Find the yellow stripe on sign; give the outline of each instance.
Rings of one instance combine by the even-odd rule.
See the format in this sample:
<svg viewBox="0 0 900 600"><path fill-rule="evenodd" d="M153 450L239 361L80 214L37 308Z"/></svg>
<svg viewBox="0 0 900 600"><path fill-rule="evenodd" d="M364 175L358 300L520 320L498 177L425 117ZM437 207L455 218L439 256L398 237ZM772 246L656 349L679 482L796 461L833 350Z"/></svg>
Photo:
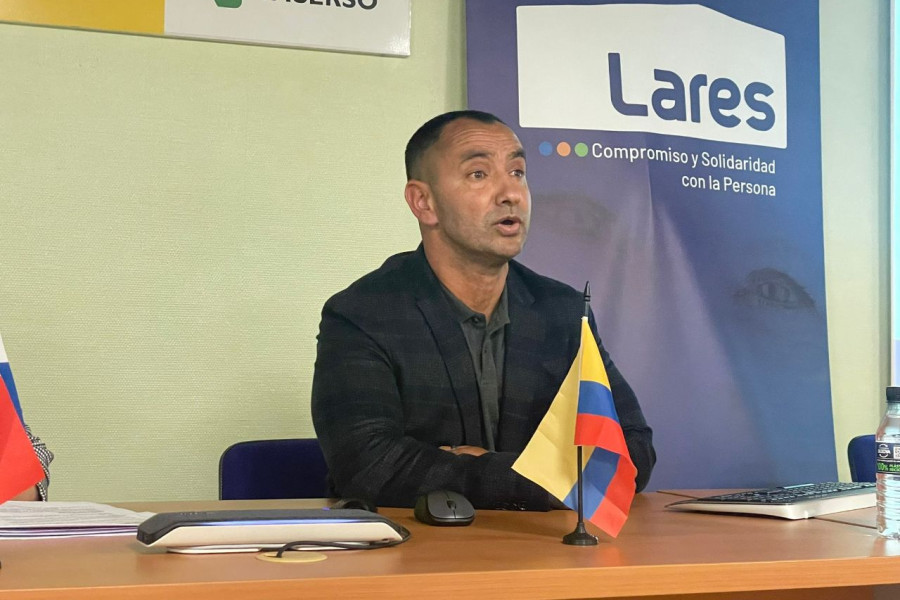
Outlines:
<svg viewBox="0 0 900 600"><path fill-rule="evenodd" d="M79 28L131 33L164 34L165 0L0 0L0 21L7 21L41 25Z"/></svg>

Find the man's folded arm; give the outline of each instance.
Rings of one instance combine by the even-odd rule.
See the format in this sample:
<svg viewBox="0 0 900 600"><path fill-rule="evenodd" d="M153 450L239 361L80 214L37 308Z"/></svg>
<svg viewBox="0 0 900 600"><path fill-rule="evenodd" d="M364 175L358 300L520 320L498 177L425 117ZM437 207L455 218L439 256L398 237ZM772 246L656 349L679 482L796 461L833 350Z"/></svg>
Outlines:
<svg viewBox="0 0 900 600"><path fill-rule="evenodd" d="M550 509L550 495L510 469L518 454L505 452L487 453L481 456L455 455L437 447L446 440L429 443L405 435L403 407L397 381L404 376L385 351L373 339L344 317L330 310L326 304L321 322L312 396L312 417L336 490L342 497L361 497L385 506L411 506L420 494L437 489L453 490L463 494L478 508L498 508L544 510Z"/></svg>

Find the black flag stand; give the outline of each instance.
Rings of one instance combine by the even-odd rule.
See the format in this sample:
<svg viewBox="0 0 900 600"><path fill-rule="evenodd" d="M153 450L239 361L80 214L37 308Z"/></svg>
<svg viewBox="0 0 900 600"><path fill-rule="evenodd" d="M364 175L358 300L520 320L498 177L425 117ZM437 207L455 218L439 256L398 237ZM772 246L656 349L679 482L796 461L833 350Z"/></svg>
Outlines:
<svg viewBox="0 0 900 600"><path fill-rule="evenodd" d="M574 530L563 537L562 542L567 545L592 546L598 544L598 538L587 531L584 524L583 505L583 450L581 444L577 448L577 503L578 521ZM584 311L585 317L589 317L590 301L590 285L587 281L584 292L584 299L585 307Z"/></svg>

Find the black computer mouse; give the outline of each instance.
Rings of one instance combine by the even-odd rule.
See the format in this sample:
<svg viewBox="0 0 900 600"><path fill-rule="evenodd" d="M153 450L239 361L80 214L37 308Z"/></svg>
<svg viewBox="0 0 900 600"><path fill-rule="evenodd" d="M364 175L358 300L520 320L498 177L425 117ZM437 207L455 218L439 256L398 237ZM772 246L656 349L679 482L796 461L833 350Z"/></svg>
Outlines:
<svg viewBox="0 0 900 600"><path fill-rule="evenodd" d="M436 490L418 497L413 513L418 521L431 525L448 526L460 526L469 525L474 520L475 511L472 505L463 495L456 492L443 490Z"/></svg>
<svg viewBox="0 0 900 600"><path fill-rule="evenodd" d="M377 506L366 500L355 498L348 498L339 500L329 508L334 509L355 509L364 510L375 513L378 512Z"/></svg>

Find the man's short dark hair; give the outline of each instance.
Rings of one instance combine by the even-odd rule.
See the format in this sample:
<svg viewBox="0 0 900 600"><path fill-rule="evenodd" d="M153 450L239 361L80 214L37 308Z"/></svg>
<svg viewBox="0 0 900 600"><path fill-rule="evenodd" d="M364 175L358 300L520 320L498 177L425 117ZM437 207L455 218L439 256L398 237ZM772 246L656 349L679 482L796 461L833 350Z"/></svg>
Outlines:
<svg viewBox="0 0 900 600"><path fill-rule="evenodd" d="M432 118L420 127L411 137L406 147L405 156L406 175L408 180L421 178L419 171L421 160L427 150L436 143L446 125L458 119L470 119L487 124L499 123L506 125L500 118L490 113L474 110L459 110L445 113Z"/></svg>

